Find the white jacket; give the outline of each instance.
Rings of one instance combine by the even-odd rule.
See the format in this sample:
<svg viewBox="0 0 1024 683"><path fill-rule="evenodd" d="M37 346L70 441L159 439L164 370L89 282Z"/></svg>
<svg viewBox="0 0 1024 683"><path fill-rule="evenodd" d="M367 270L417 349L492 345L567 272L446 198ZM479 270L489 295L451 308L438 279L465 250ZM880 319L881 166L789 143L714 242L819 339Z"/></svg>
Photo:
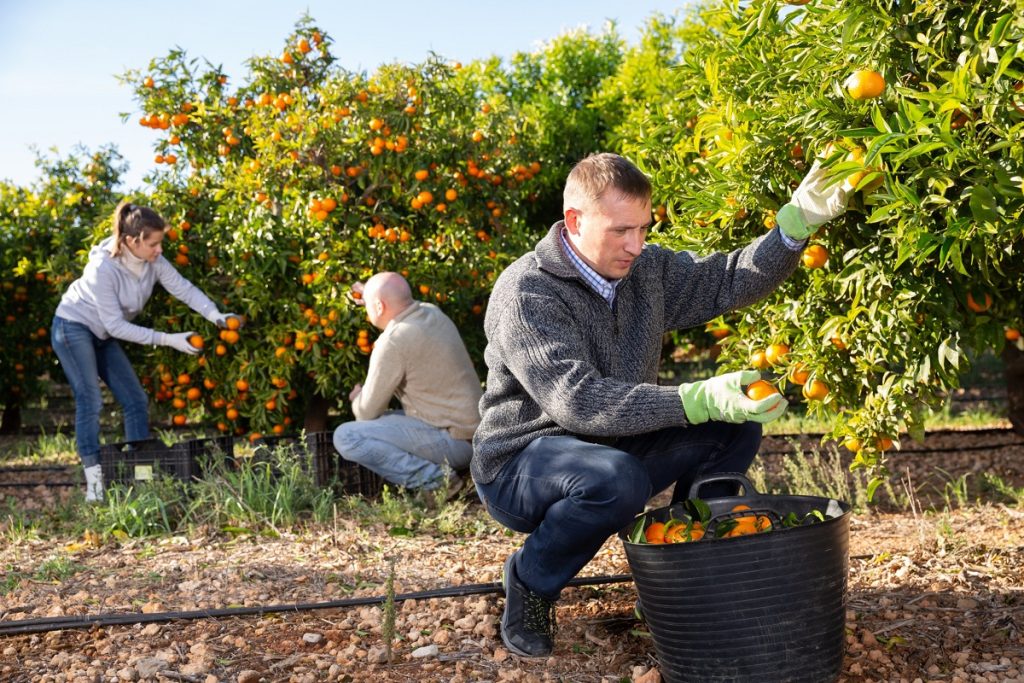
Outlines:
<svg viewBox="0 0 1024 683"><path fill-rule="evenodd" d="M138 315L151 296L155 284L159 283L169 293L211 322L215 322L218 311L216 304L178 272L167 259L160 255L153 263L145 262L140 275L136 275L118 258L111 255L110 250L113 238L109 237L91 249L89 260L81 277L71 284L58 305L56 315L67 320L84 324L100 339L112 337L140 344L154 344L155 330L135 325L130 322Z"/></svg>

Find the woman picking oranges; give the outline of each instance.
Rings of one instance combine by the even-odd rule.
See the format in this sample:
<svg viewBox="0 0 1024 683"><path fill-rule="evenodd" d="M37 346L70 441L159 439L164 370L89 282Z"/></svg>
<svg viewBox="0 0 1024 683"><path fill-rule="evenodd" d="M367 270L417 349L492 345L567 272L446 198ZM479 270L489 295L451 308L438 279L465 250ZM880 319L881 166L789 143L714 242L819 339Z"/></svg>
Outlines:
<svg viewBox="0 0 1024 683"><path fill-rule="evenodd" d="M164 333L136 325L131 322L140 312L158 282L169 293L218 326L224 327L233 314L222 314L210 298L176 271L162 255L162 242L166 228L164 219L154 210L123 201L114 210L112 235L93 247L83 275L69 286L58 305L52 326L52 345L73 391L76 405L76 448L85 470L87 502L99 500L103 497L103 482L99 454L100 413L102 405L99 379L104 381L124 410L125 437L129 442L149 437L147 396L119 341L168 346L189 355L200 352L189 340L194 332Z"/></svg>

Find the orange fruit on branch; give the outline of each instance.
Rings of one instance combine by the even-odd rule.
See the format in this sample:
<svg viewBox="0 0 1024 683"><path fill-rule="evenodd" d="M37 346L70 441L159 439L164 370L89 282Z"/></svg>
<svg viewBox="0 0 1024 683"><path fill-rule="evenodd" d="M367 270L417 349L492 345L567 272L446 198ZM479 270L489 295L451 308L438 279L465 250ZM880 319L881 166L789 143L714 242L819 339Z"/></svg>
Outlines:
<svg viewBox="0 0 1024 683"><path fill-rule="evenodd" d="M983 296L983 303L979 303L974 297L972 292L967 294L967 305L970 310L975 313L983 313L989 310L992 304L992 296L986 292Z"/></svg>
<svg viewBox="0 0 1024 683"><path fill-rule="evenodd" d="M830 392L828 385L820 380L812 379L806 383L803 387L802 393L805 398L809 400L824 400Z"/></svg>
<svg viewBox="0 0 1024 683"><path fill-rule="evenodd" d="M805 385L809 377L809 373L804 363L797 363L790 371L788 374L788 380L794 384L801 385Z"/></svg>
<svg viewBox="0 0 1024 683"><path fill-rule="evenodd" d="M807 247L802 254L801 259L804 266L810 269L815 269L823 267L828 260L829 256L827 249L823 246L814 244Z"/></svg>
<svg viewBox="0 0 1024 683"><path fill-rule="evenodd" d="M765 351L765 359L772 366L781 364L790 351L789 347L784 344L771 344Z"/></svg>
<svg viewBox="0 0 1024 683"><path fill-rule="evenodd" d="M845 83L846 90L854 100L863 100L876 98L882 94L885 88L886 84L884 77L878 72L870 69L864 69L853 72L848 78Z"/></svg>

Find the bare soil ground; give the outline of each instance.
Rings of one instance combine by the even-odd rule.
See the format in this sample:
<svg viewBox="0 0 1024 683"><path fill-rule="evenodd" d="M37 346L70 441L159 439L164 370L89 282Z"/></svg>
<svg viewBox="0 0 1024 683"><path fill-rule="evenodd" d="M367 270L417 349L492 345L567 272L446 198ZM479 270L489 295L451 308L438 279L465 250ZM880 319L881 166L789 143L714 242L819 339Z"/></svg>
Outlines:
<svg viewBox="0 0 1024 683"><path fill-rule="evenodd" d="M632 618L635 592L631 583L567 588L559 605L555 652L547 659L524 659L507 653L497 632L503 599L497 593L398 602L391 659L387 658L381 608L372 606L83 629L0 637L0 681L322 681L660 681L651 637L644 623ZM841 681L1024 681L1024 509L981 488L984 473L996 474L1007 484L1024 488L1024 440L1007 432L976 434L938 434L892 458L893 490L899 492L908 476L917 503L911 508L886 499L852 516L846 647ZM364 527L346 518L275 538L197 531L188 535L118 542L78 538L6 541L0 549L0 586L14 573L29 577L54 557L71 561L73 572L61 579L24 578L0 598L0 622L64 615L91 615L113 612L156 612L329 601L383 594L391 559L395 560L395 593L497 581L503 560L523 540L489 521L479 504L470 504L465 516L479 518L478 532L470 537L420 534L393 538L383 526ZM629 573L621 541L612 538L582 573L585 577ZM48 505L72 490L41 487L16 489L24 507ZM785 439L766 439L765 454L787 449ZM767 470L779 469L786 455L764 455Z"/></svg>

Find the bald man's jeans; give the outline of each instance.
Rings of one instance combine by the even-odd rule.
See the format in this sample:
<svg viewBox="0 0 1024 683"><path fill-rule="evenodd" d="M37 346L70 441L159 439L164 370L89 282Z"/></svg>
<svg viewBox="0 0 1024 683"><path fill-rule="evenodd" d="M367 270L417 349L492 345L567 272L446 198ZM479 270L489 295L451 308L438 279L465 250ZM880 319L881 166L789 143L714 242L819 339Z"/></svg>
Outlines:
<svg viewBox="0 0 1024 683"><path fill-rule="evenodd" d="M473 451L471 442L452 438L446 429L437 428L396 409L374 419L342 423L334 432L333 441L336 449L344 459L357 463L378 474L390 482L406 488L431 490L445 484L447 474L467 468Z"/></svg>
<svg viewBox="0 0 1024 683"><path fill-rule="evenodd" d="M572 436L540 437L509 461L492 482L476 486L492 517L510 529L529 534L518 557L515 569L518 579L531 590L549 600L557 600L562 589L592 559L607 538L628 525L652 496L674 484L673 503L687 498L692 482L699 476L724 472L747 472L761 442L761 425L753 422L735 424L712 421L700 425L665 429L652 433L617 439L614 446L591 443ZM701 488L700 497L707 498L736 495L736 484L718 481Z"/></svg>

